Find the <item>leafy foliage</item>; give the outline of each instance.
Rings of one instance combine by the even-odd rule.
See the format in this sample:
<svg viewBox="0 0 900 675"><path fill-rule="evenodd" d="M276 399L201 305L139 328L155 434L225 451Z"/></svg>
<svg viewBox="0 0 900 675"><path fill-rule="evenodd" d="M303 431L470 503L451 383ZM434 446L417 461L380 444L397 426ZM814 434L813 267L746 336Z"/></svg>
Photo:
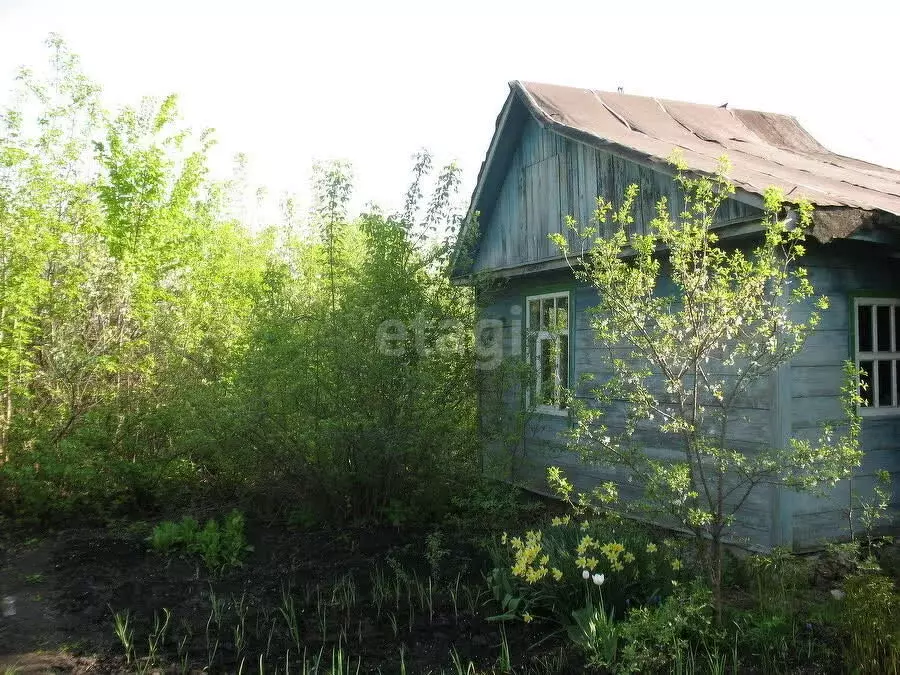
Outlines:
<svg viewBox="0 0 900 675"><path fill-rule="evenodd" d="M504 535L499 546L492 550L494 565L492 584L495 596L508 610L501 618L507 621L527 614L535 618L551 619L565 626L572 623L573 613L585 607L593 607L602 593L602 612L620 617L624 615L628 607L654 603L669 594L676 583L682 564L676 542L668 539L657 541L649 530L638 524L612 517L605 520L579 521L569 517L555 518L550 526L528 531L521 537Z"/></svg>
<svg viewBox="0 0 900 675"><path fill-rule="evenodd" d="M198 556L210 571L217 574L231 567L240 566L244 555L254 548L247 543L244 532L245 518L238 510L234 510L225 517L221 526L215 519L209 519L204 527L200 528L199 524L194 518L186 516L179 522L163 521L155 527L150 537L151 546L156 552L166 555L181 552Z"/></svg>
<svg viewBox="0 0 900 675"><path fill-rule="evenodd" d="M451 285L445 272L459 220L455 202L460 170L451 164L432 179L432 157L419 153L402 212L388 215L373 207L355 218L347 211L353 183L349 167L339 161L314 168L315 206L308 219L299 218L292 199L284 200L282 221L258 228L239 220L246 183L242 157L231 180L212 181L207 168L212 132L195 133L179 122L176 99L149 100L111 116L104 112L98 88L80 71L77 58L55 37L50 40L51 74L44 80L24 70L15 106L0 115L0 506L21 517L44 519L150 511L188 494L251 498L274 511L301 500L311 517L387 518L389 509L417 519L445 509L456 482L471 473L475 458L471 288Z"/></svg>
<svg viewBox="0 0 900 675"><path fill-rule="evenodd" d="M714 643L717 638L714 628L712 599L708 590L702 586L688 586L680 589L657 605L638 607L631 610L619 630L622 644L615 665L615 672L626 673L661 672L672 672L679 656L704 643Z"/></svg>

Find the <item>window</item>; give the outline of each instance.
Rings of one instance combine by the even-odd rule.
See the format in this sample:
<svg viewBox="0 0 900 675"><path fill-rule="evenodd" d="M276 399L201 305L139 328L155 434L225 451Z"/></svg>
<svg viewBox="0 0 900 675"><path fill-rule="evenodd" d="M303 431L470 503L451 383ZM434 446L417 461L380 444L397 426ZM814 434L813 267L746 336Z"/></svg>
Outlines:
<svg viewBox="0 0 900 675"><path fill-rule="evenodd" d="M526 310L527 357L536 374L535 380L527 393L527 404L535 403L537 410L558 414L566 414L566 391L569 385L569 371L570 349L569 338L570 316L570 299L568 291L526 297Z"/></svg>
<svg viewBox="0 0 900 675"><path fill-rule="evenodd" d="M861 387L860 394L867 404L861 410L862 414L883 414L900 412L898 397L898 361L900 357L900 299L872 298L856 298L854 303L856 320L856 365L864 371L860 380L867 386Z"/></svg>

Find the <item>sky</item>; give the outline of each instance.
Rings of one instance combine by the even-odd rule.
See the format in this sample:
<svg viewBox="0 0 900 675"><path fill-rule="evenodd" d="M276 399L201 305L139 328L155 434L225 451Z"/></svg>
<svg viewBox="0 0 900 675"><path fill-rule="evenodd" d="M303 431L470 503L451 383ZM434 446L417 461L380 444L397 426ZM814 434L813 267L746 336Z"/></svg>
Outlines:
<svg viewBox="0 0 900 675"><path fill-rule="evenodd" d="M213 158L214 173L227 176L234 153L247 153L252 183L266 186L270 194L297 193L305 204L313 161L350 159L356 179L355 205L374 201L388 208L400 204L408 181L412 155L423 146L431 150L439 164L456 160L462 168L464 199L471 193L511 79L532 80L658 97L792 114L830 150L900 169L900 54L896 47L900 3L767 0L739 3L674 1L586 2L398 1L296 0L292 2L207 0L0 0L0 104L12 86L17 67L46 63L45 38L58 32L81 58L85 71L103 86L108 108L137 103L142 96L178 93L184 120L194 128L214 127L219 142Z"/></svg>

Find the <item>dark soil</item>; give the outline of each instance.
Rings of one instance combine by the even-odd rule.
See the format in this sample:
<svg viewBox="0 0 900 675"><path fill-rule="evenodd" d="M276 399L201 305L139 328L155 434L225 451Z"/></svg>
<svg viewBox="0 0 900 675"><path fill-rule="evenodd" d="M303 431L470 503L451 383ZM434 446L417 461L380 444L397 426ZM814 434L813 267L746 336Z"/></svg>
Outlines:
<svg viewBox="0 0 900 675"><path fill-rule="evenodd" d="M282 611L286 599L293 599L301 641L309 663L321 656L322 672L329 672L337 646L353 661L349 672L379 672L435 673L454 671L451 652L456 649L464 668L470 660L487 670L501 659L501 626L484 618L495 612L483 575L488 565L475 548L444 535L437 547L439 562L428 564L424 531L369 527L304 531L252 522L246 528L253 548L242 566L215 578L195 559L162 557L148 549L149 526L141 523L102 529L68 529L37 539L6 533L0 553L0 597L14 598L15 615L0 617L0 667L15 667L17 672L130 672L150 664L148 640L155 620L162 621L165 608L172 615L153 664L174 671L238 672L259 672L261 654L266 672L284 672L286 660L299 673L301 658ZM513 663L549 658L556 646L546 642L535 651L530 627L519 623L504 628ZM114 631L114 615L128 613L137 662L126 663L125 649ZM399 601L393 591L378 609L372 582L376 569L392 584L401 577Z"/></svg>

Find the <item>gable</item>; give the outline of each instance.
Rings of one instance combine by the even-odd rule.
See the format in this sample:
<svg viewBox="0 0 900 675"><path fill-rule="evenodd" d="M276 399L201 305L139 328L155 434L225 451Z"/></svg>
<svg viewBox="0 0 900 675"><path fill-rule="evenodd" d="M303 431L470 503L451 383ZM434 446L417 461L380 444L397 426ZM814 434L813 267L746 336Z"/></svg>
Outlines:
<svg viewBox="0 0 900 675"><path fill-rule="evenodd" d="M681 196L670 175L561 135L541 125L530 115L526 114L518 132L518 140L507 157L496 157L493 162L507 162L505 171L494 184L494 192L483 195L479 242L473 258L473 271L504 270L560 259L559 251L547 236L552 233L564 233L573 247L580 248L580 244L565 226L566 216L571 215L583 226L591 224L598 195L618 205L628 185L637 184L640 190L634 209L633 233L645 233L656 212L656 205L663 196L667 197L671 213L676 214L683 208ZM717 219L722 224L758 220L761 216L760 208L732 199L723 204Z"/></svg>

